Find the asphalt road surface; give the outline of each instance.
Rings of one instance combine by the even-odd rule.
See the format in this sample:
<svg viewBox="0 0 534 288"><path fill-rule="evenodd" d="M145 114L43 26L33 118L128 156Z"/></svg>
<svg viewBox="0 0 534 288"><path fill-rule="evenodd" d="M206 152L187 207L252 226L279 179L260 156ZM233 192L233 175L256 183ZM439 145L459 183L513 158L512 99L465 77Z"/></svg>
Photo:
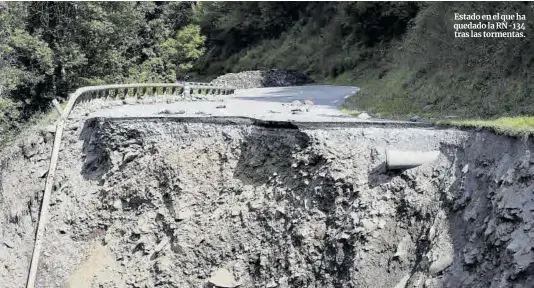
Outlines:
<svg viewBox="0 0 534 288"><path fill-rule="evenodd" d="M344 86L312 85L307 86L260 88L236 90L235 95L230 95L221 101L182 101L171 103L161 103L126 105L116 106L96 111L89 116L94 117L149 117L154 116L187 117L240 116L264 120L283 121L318 122L361 121L363 120L342 113L339 109L346 99L358 91L358 87ZM296 100L303 102L310 99L314 105L306 105L296 106L291 103Z"/></svg>

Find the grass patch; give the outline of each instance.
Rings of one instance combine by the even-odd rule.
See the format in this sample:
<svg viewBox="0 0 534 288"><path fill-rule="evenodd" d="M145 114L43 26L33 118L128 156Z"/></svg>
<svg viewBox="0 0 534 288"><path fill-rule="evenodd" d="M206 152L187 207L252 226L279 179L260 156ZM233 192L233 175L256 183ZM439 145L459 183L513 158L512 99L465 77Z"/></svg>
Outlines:
<svg viewBox="0 0 534 288"><path fill-rule="evenodd" d="M327 78L323 81L319 81L319 83L327 85L331 85L350 86L354 86L354 81L351 76L351 72L343 72L345 73L341 74L334 78Z"/></svg>
<svg viewBox="0 0 534 288"><path fill-rule="evenodd" d="M361 90L347 99L343 106L345 108L351 110L355 109L365 111L371 114L394 119L410 117L416 114L421 115L421 108L428 104L415 98L409 86L406 84L412 82L414 76L412 72L406 69L400 69L389 74L384 79L358 79L354 81L355 86L359 86Z"/></svg>
<svg viewBox="0 0 534 288"><path fill-rule="evenodd" d="M494 120L443 120L435 122L439 126L448 126L464 128L487 129L494 131L496 133L510 136L521 137L528 137L534 135L534 117L505 117Z"/></svg>
<svg viewBox="0 0 534 288"><path fill-rule="evenodd" d="M340 110L342 113L353 116L357 116L361 114L361 112L357 110L353 110L344 108L342 107Z"/></svg>
<svg viewBox="0 0 534 288"><path fill-rule="evenodd" d="M534 98L529 96L530 90L524 83L513 77L488 80L476 73L458 72L445 68L441 70L424 73L405 68L394 68L381 78L374 78L364 77L354 80L353 85L360 87L360 91L347 99L343 107L347 109L365 111L373 115L394 119L408 119L415 115L428 119L444 119L448 116L454 116L460 119L494 119L498 117L505 117L520 118L524 115L532 115L534 110Z"/></svg>

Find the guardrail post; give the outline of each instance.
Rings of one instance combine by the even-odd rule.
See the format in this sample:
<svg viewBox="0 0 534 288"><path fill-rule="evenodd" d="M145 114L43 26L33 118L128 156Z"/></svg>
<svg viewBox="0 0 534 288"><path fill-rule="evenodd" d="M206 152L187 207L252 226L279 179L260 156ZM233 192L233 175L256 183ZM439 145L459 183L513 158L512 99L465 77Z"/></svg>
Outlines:
<svg viewBox="0 0 534 288"><path fill-rule="evenodd" d="M191 88L189 84L190 83L186 83L184 87L184 92L183 94L185 98L189 98L191 95Z"/></svg>
<svg viewBox="0 0 534 288"><path fill-rule="evenodd" d="M144 98L148 96L148 87L145 87L144 90L144 92L142 96Z"/></svg>

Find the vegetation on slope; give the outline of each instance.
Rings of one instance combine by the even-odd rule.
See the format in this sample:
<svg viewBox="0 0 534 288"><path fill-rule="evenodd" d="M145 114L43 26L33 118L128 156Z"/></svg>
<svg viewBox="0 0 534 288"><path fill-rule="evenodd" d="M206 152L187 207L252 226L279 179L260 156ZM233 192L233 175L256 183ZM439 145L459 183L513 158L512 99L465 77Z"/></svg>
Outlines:
<svg viewBox="0 0 534 288"><path fill-rule="evenodd" d="M534 16L532 4L523 2L463 3L349 2L329 2L323 3L308 3L294 8L295 13L285 12L289 15L277 34L265 33L241 43L212 43L208 41L207 54L201 58L202 71L214 74L253 69L269 69L273 68L302 70L317 80L332 84L358 85L362 88L358 94L348 99L343 108L350 110L365 110L384 117L400 118L416 114L436 118L452 115L462 118L489 118L508 116L532 115L534 111L534 99L532 89L533 38L526 32L526 38L454 38L454 13L503 14L526 14L526 31L532 30ZM251 29L261 29L262 24L246 25L235 25L239 21L247 23L248 16L255 19L263 19L261 14L239 13L240 20L232 22L224 21L237 16L225 13L226 9L233 10L233 5L246 9L238 3L221 3L214 6L204 6L210 16L199 23L204 31L213 31L213 26L217 26L217 38L222 39L229 35L244 35Z"/></svg>
<svg viewBox="0 0 534 288"><path fill-rule="evenodd" d="M203 32L208 34L207 53L199 60L198 72L210 75L254 69L290 69L299 70L319 79L338 76L344 72L353 70L362 63L372 59L374 55L379 55L391 40L401 37L405 32L411 19L415 16L420 7L415 3L395 2L305 2L280 4L279 2L250 2L246 4L237 2L220 2L216 3L202 3L196 9L199 23Z"/></svg>
<svg viewBox="0 0 534 288"><path fill-rule="evenodd" d="M468 118L532 115L534 111L534 97L532 97L534 51L532 37L520 38L454 38L453 19L454 12L475 11L481 14L510 13L526 14L527 19L533 19L534 14L530 4L514 2L515 3L491 3L494 5L484 5L477 3L458 3L452 6L445 3L433 3L421 10L413 21L413 26L396 49L390 52L392 65L381 79L362 79L362 92L348 101L347 106L359 106L372 112L388 115L404 115L412 113L431 113L435 115L454 115ZM534 26L532 22L527 22L526 32Z"/></svg>
<svg viewBox="0 0 534 288"><path fill-rule="evenodd" d="M205 36L200 34L200 28L191 21L191 2L0 2L0 144L19 132L23 122L48 108L52 99L65 99L70 92L81 86L109 83L116 83L150 81L174 81L192 68L194 61L204 53Z"/></svg>
<svg viewBox="0 0 534 288"><path fill-rule="evenodd" d="M448 126L479 129L488 129L500 134L509 135L509 136L528 137L534 135L534 117L504 117L494 120L441 120L436 123L440 126Z"/></svg>

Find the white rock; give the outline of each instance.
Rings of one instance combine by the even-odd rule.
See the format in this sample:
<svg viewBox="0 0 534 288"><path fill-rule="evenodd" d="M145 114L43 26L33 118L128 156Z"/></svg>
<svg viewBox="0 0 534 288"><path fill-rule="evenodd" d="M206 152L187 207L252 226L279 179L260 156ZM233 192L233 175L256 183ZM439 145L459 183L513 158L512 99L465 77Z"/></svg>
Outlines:
<svg viewBox="0 0 534 288"><path fill-rule="evenodd" d="M434 275L438 275L439 274L451 265L452 265L453 261L453 257L450 255L444 255L435 261L430 265L429 270L430 274Z"/></svg>
<svg viewBox="0 0 534 288"><path fill-rule="evenodd" d="M104 244L109 244L112 239L113 239L113 235L112 234L108 232L104 237Z"/></svg>
<svg viewBox="0 0 534 288"><path fill-rule="evenodd" d="M396 288L405 288L409 279L410 279L410 275L405 275L404 277L400 279L400 281L393 287Z"/></svg>
<svg viewBox="0 0 534 288"><path fill-rule="evenodd" d="M428 240L432 242L436 235L436 229L435 225L432 225L429 230L428 236Z"/></svg>
<svg viewBox="0 0 534 288"><path fill-rule="evenodd" d="M113 206L116 210L121 210L122 208L122 201L119 199L118 199L114 201Z"/></svg>
<svg viewBox="0 0 534 288"><path fill-rule="evenodd" d="M44 178L48 175L48 171L49 171L47 167L43 167L36 172L38 177L40 178Z"/></svg>
<svg viewBox="0 0 534 288"><path fill-rule="evenodd" d="M380 229L384 229L386 225L386 221L384 220L380 220L378 223L377 228Z"/></svg>
<svg viewBox="0 0 534 288"><path fill-rule="evenodd" d="M471 265L477 262L477 255L479 255L479 251L476 248L469 251L464 252L464 260L465 264L470 265Z"/></svg>
<svg viewBox="0 0 534 288"><path fill-rule="evenodd" d="M136 100L135 98L127 97L129 98L125 98L123 101L123 104L130 105L136 104Z"/></svg>
<svg viewBox="0 0 534 288"><path fill-rule="evenodd" d="M56 128L55 125L47 125L44 129L45 132L54 133L56 132Z"/></svg>
<svg viewBox="0 0 534 288"><path fill-rule="evenodd" d="M394 256L402 261L404 261L408 253L408 249L411 243L411 238L408 234L407 236L405 236L397 246Z"/></svg>
<svg viewBox="0 0 534 288"><path fill-rule="evenodd" d="M6 247L10 248L14 248L15 247L15 243L11 240L6 238L7 239L4 239L3 243Z"/></svg>
<svg viewBox="0 0 534 288"><path fill-rule="evenodd" d="M365 120L371 118L371 117L368 113L364 112L360 114L356 117L359 119L361 119Z"/></svg>
<svg viewBox="0 0 534 288"><path fill-rule="evenodd" d="M236 207L232 208L231 212L231 216L235 216L234 217L239 215L240 214L240 210L239 207Z"/></svg>
<svg viewBox="0 0 534 288"><path fill-rule="evenodd" d="M371 232L376 229L377 225L373 220L369 219L364 219L360 221L363 227L366 231L367 232Z"/></svg>
<svg viewBox="0 0 534 288"><path fill-rule="evenodd" d="M213 273L209 280L209 283L217 287L226 288L231 288L236 287L239 285L235 280L232 274L232 273L226 269L222 268Z"/></svg>
<svg viewBox="0 0 534 288"><path fill-rule="evenodd" d="M194 214L194 212L189 210L182 210L176 213L176 219L179 220L185 220L191 218Z"/></svg>
<svg viewBox="0 0 534 288"><path fill-rule="evenodd" d="M158 114L172 114L171 110L167 109L163 109L159 111Z"/></svg>
<svg viewBox="0 0 534 288"><path fill-rule="evenodd" d="M464 172L464 174L468 172L469 166L468 168L468 164L467 164L463 167L462 172L463 174Z"/></svg>
<svg viewBox="0 0 534 288"><path fill-rule="evenodd" d="M138 156L138 153L133 151L130 151L126 152L126 153L123 158L123 162L129 162L134 159L134 158Z"/></svg>

